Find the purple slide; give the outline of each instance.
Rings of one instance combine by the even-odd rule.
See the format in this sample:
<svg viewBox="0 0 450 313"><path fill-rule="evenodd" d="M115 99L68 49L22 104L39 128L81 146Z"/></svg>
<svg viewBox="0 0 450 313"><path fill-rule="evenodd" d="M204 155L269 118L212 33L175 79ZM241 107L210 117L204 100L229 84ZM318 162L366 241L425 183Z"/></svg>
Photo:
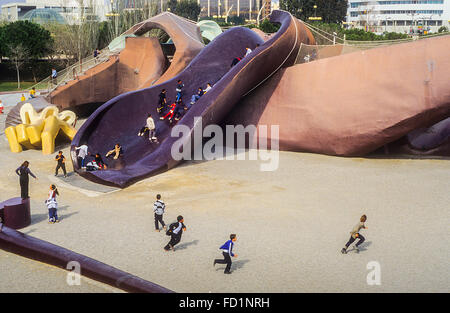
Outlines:
<svg viewBox="0 0 450 313"><path fill-rule="evenodd" d="M269 40L265 42L254 32L247 28L237 27L232 28L220 35L207 45L181 73L172 79L156 86L126 93L111 99L95 111L80 129L71 144L71 154L74 170L87 179L104 184L123 188L144 178L160 173L176 166L180 161L174 159L171 154L172 145L180 138L171 136L171 127L167 120L160 122L157 110L158 95L163 88L167 90L167 99L169 104L174 102L176 94L175 90L178 79L184 83L182 98L184 104L189 103L191 95L195 94L199 86L205 88L208 81L214 87L199 99L184 115L177 125L185 125L191 130L186 143L193 146L194 117L202 117L202 131L207 125L220 123L244 95L261 84L279 69L293 64L300 46L301 23L290 14L283 11L272 11L270 21L281 24L279 31ZM82 144L87 144L91 153L99 153L108 165L108 170L88 171L81 170L74 149ZM150 143L147 137L137 137L139 129L146 124L147 113L151 113L155 121L159 143ZM124 152L119 160L105 159L105 154L119 142ZM254 51L230 69L230 65L235 57L243 57L247 46Z"/></svg>
<svg viewBox="0 0 450 313"><path fill-rule="evenodd" d="M428 150L436 148L445 142L450 138L450 117L435 124L428 128L423 128L412 131L407 136L408 141L412 148L422 150Z"/></svg>

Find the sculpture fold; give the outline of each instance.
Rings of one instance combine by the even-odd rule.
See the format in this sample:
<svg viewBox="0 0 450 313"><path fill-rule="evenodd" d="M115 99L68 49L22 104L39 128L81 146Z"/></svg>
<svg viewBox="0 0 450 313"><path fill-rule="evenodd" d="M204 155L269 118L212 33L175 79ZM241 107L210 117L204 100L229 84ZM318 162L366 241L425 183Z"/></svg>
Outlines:
<svg viewBox="0 0 450 313"><path fill-rule="evenodd" d="M22 146L28 149L37 149L42 148L42 154L52 154L55 149L55 140L60 131L64 134L72 141L76 133L75 125L76 121L76 117L75 113L68 111L59 112L57 106L49 106L43 109L41 112L37 113L31 104L25 103L20 110L21 124L14 126L10 126L5 129L5 134L10 146L10 150L15 153L19 153L23 150Z"/></svg>

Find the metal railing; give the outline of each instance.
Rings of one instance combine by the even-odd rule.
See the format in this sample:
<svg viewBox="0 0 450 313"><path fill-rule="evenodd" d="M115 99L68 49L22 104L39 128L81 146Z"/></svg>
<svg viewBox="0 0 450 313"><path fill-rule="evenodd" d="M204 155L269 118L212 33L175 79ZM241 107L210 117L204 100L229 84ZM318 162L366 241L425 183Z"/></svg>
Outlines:
<svg viewBox="0 0 450 313"><path fill-rule="evenodd" d="M106 48L101 51L97 57L95 57L92 55L83 59L68 67L56 73L58 78L54 79L50 75L36 84L25 90L30 91L33 87L37 90L41 90L48 94L49 94L57 88L68 83L70 81L78 78L83 75L87 71L95 66L108 61L111 56L116 54L109 51L110 50Z"/></svg>

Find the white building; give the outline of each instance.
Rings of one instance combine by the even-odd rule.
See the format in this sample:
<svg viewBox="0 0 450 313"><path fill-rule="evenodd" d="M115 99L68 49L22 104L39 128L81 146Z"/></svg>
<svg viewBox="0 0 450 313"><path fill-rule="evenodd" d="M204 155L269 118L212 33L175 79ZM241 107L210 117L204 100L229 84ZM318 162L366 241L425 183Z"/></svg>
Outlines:
<svg viewBox="0 0 450 313"><path fill-rule="evenodd" d="M105 20L105 15L110 9L110 1L100 0L28 0L24 1L2 1L1 12L1 19L9 22L13 22L19 20L27 13L35 9L51 9L62 15L68 23L79 23L81 16L84 16L85 19L98 20Z"/></svg>
<svg viewBox="0 0 450 313"><path fill-rule="evenodd" d="M437 32L441 26L445 26L450 29L449 23L450 19L450 0L404 0L382 1L358 0L348 0L347 19L347 26L365 29L373 32L380 33L386 32L417 33Z"/></svg>

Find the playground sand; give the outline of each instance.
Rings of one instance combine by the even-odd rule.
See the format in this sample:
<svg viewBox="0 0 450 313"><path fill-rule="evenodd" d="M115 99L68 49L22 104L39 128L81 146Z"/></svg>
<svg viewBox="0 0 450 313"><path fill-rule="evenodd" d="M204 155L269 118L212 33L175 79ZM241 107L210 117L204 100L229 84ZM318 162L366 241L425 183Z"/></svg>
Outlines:
<svg viewBox="0 0 450 313"><path fill-rule="evenodd" d="M13 172L24 159L30 161L30 167L40 180L30 180L32 224L20 231L88 256L178 292L450 292L448 231L450 194L450 160L428 159L424 160L396 159L340 158L304 153L281 152L278 171L260 172L260 161L229 161L187 162L168 172L146 179L123 190L97 188L88 182L71 185L74 175L66 179L53 177L55 155L45 156L39 151L25 151L20 154L10 154L5 137L0 134L0 178L1 200L20 195L17 175ZM155 233L152 206L156 193L161 193L167 205L164 220L169 224L180 214L184 216L187 229L175 252L166 252L162 249L169 239L163 231ZM362 214L366 214L368 229L362 231L367 240L360 253L341 254L340 250L348 239L349 232ZM40 269L32 273L20 266L14 276L15 285L23 292L49 288L47 282L40 282ZM230 233L236 233L238 238L234 251L239 257L233 258L232 275L223 275L224 265L213 266L213 259L221 257L220 246L227 240ZM47 209L43 203L52 182L59 186L60 224L47 225ZM381 277L381 285L369 285L367 264L372 261L379 262ZM53 274L51 278L54 284L65 285L66 275ZM115 291L104 286L92 286L84 282L88 291ZM0 292L8 291L11 282L0 279ZM13 266L10 261L10 266L0 267L0 278ZM35 262L20 257L20 262L32 267ZM75 287L66 286L60 290L78 292ZM62 151L69 157L67 145ZM66 169L72 172L70 161ZM5 116L0 116L1 125Z"/></svg>

